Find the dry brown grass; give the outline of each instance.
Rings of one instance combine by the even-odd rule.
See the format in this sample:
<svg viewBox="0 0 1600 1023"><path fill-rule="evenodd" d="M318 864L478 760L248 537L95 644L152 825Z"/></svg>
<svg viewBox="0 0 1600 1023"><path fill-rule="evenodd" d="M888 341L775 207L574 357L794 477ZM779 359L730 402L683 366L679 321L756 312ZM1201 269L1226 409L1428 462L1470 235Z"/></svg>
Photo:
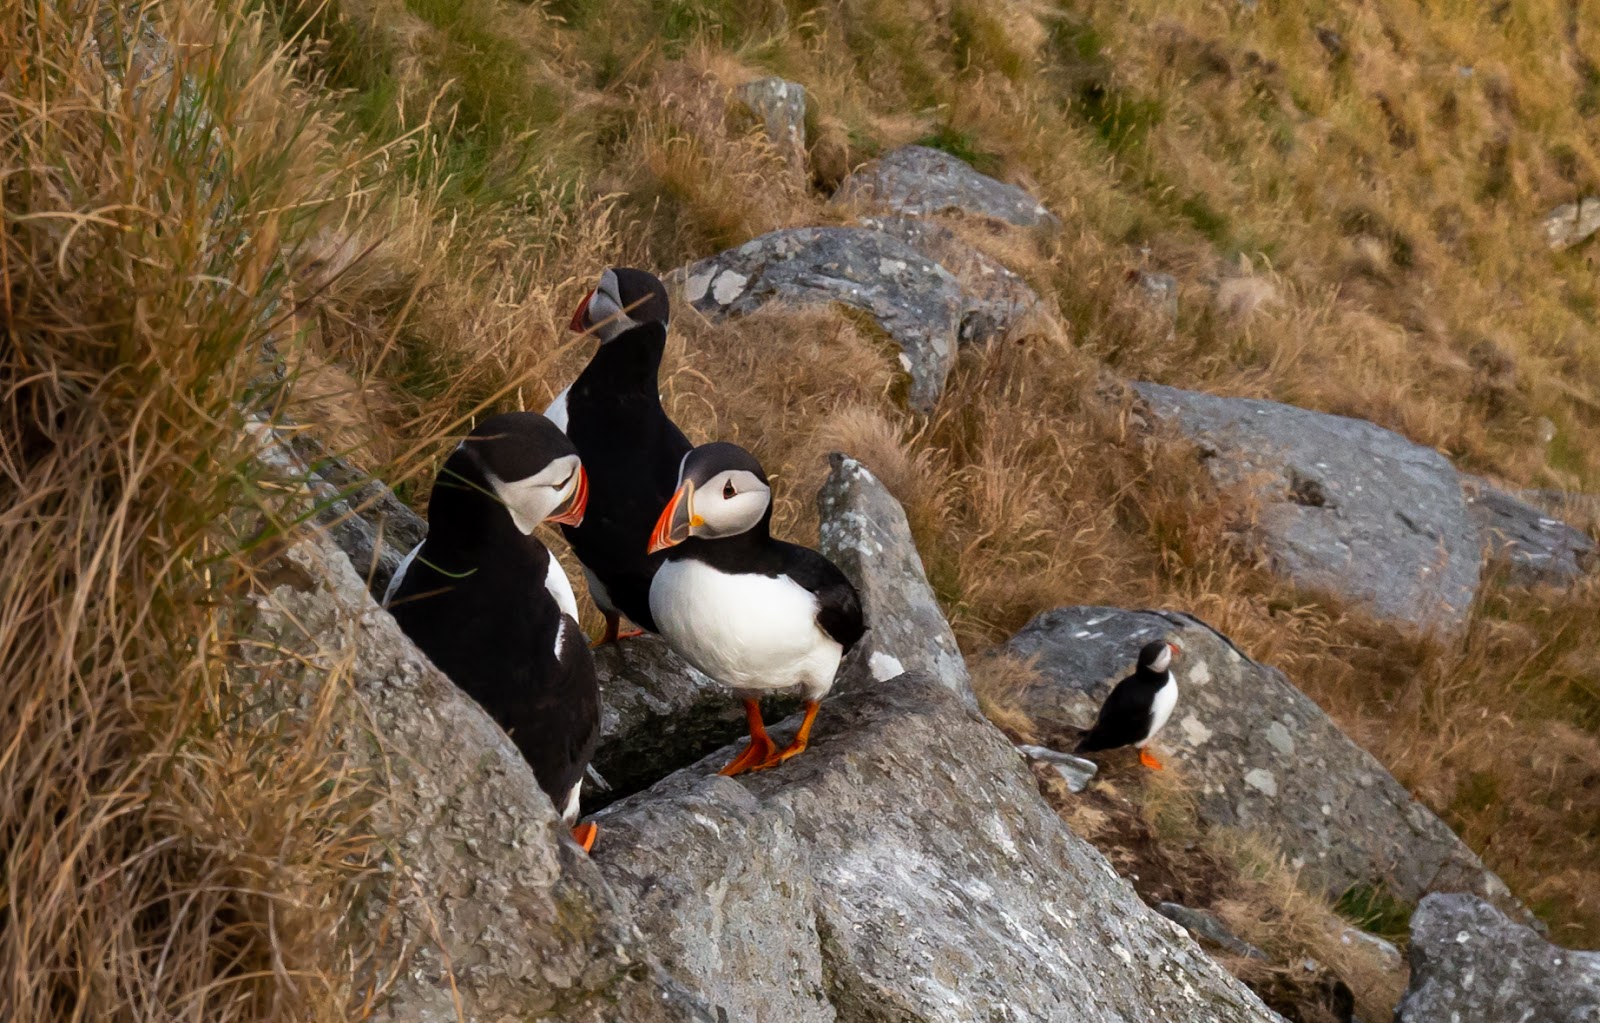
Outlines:
<svg viewBox="0 0 1600 1023"><path fill-rule="evenodd" d="M362 1002L362 940L347 909L359 894L373 849L363 810L370 780L348 771L327 738L336 687L292 718L251 706L266 679L243 672L232 644L239 621L238 582L256 527L252 450L241 430L246 395L272 393L263 346L282 322L284 289L305 269L294 251L303 222L341 188L324 168L326 133L253 23L200 4L127 9L93 20L75 5L8 5L0 15L0 137L4 138L3 338L0 342L0 508L0 662L7 666L0 692L0 871L0 1017L12 1020L337 1020Z"/></svg>

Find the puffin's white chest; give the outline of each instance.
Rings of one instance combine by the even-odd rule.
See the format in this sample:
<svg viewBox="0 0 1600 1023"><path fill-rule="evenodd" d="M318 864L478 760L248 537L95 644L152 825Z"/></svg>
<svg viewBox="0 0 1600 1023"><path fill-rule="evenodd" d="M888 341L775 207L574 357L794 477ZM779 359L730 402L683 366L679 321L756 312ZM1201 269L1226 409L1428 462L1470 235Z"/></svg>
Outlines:
<svg viewBox="0 0 1600 1023"><path fill-rule="evenodd" d="M564 433L567 432L569 416L568 409L568 402L570 389L570 385L560 392L543 414L548 419Z"/></svg>
<svg viewBox="0 0 1600 1023"><path fill-rule="evenodd" d="M1156 693L1152 701L1150 729L1145 741L1154 737L1168 721L1176 705L1178 693L1178 688L1174 677L1170 671L1166 674L1166 682Z"/></svg>
<svg viewBox="0 0 1600 1023"><path fill-rule="evenodd" d="M715 680L738 689L773 690L802 685L808 698L818 699L831 688L843 649L816 624L816 596L784 576L725 573L691 557L666 562L655 575L650 592L651 612L663 637L686 659Z"/></svg>

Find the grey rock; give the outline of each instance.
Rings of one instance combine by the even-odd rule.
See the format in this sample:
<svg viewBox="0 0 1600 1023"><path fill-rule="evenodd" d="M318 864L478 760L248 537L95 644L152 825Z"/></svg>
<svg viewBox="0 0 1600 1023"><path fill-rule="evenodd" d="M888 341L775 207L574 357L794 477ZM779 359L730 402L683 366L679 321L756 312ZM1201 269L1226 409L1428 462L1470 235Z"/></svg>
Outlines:
<svg viewBox="0 0 1600 1023"><path fill-rule="evenodd" d="M801 305L838 303L867 312L901 349L901 364L912 378L908 398L911 408L926 413L936 404L954 360L965 301L959 283L946 268L890 235L864 228L805 228L775 231L675 272L686 301L710 317L746 314L774 301Z"/></svg>
<svg viewBox="0 0 1600 1023"><path fill-rule="evenodd" d="M593 652L602 694L601 737L593 763L610 787L610 793L595 793L594 806L628 795L746 734L743 706L732 690L716 682L682 660L657 636L647 635L601 647ZM780 694L762 700L767 720L778 720L800 707L798 695Z"/></svg>
<svg viewBox="0 0 1600 1023"><path fill-rule="evenodd" d="M1549 943L1532 930L1512 921L1492 906L1465 894L1439 894L1424 899L1412 917L1410 951L1411 978L1409 988L1396 1011L1396 1023L1595 1023L1600 1020L1600 952L1570 951Z"/></svg>
<svg viewBox="0 0 1600 1023"><path fill-rule="evenodd" d="M1372 955L1387 972L1396 973L1405 966L1404 956L1396 946L1385 939L1353 927L1346 926L1339 929L1337 936L1341 944L1348 947L1359 947L1368 950Z"/></svg>
<svg viewBox="0 0 1600 1023"><path fill-rule="evenodd" d="M1276 669L1256 663L1204 623L1187 615L1097 607L1068 607L1041 613L1001 649L1020 660L1034 659L1038 682L1021 690L1014 699L1049 745L1062 745L1091 724L1111 687L1131 671L1139 647L1162 637L1177 642L1183 652L1173 667L1179 688L1178 704L1155 745L1170 751L1175 768L1192 778L1199 816L1210 825L1251 830L1271 840L1304 871L1302 876L1336 896L1357 883L1383 882L1396 897L1411 903L1434 890L1474 890L1515 911L1523 912L1505 886L1442 821L1421 804L1370 755L1354 743Z"/></svg>
<svg viewBox="0 0 1600 1023"><path fill-rule="evenodd" d="M882 207L909 216L931 216L953 210L980 215L1024 227L1058 227L1059 220L1025 190L980 173L959 158L932 148L914 145L895 149L851 174L841 185L835 199Z"/></svg>
<svg viewBox="0 0 1600 1023"><path fill-rule="evenodd" d="M258 664L253 702L276 713L298 714L321 685L339 684L335 729L351 773L371 778L373 800L368 821L387 849L368 900L352 909L358 926L369 927L395 977L375 1010L376 1018L421 1023L518 1019L710 1022L704 1008L652 963L593 863L571 843L555 811L506 735L408 641L390 615L376 606L363 581L326 532L313 531L272 553L259 572L244 662ZM284 462L290 483L304 479L305 468Z"/></svg>
<svg viewBox="0 0 1600 1023"><path fill-rule="evenodd" d="M962 288L962 310L958 334L961 342L981 343L1004 337L1043 313L1043 306L1038 296L1022 278L991 257L964 241L950 228L936 221L909 217L861 218L860 225L892 235L942 265L956 277Z"/></svg>
<svg viewBox="0 0 1600 1023"><path fill-rule="evenodd" d="M1571 585L1594 569L1600 557L1594 541L1578 529L1482 479L1464 476L1463 487L1469 509L1485 545L1489 565L1505 573L1511 582L1522 585Z"/></svg>
<svg viewBox="0 0 1600 1023"><path fill-rule="evenodd" d="M1066 784L1072 793L1082 793L1098 772L1098 766L1092 761L1045 747L1025 744L1015 747L1028 761L1047 764Z"/></svg>
<svg viewBox="0 0 1600 1023"><path fill-rule="evenodd" d="M1048 1020L1078 1023L1277 1020L1250 992L1220 969L1180 930L1149 911L1092 847L1070 833L1046 803L1009 743L941 684L925 676L906 676L892 684L843 692L826 702L808 751L775 769L730 779L714 775L723 753L602 812L597 862L670 974L727 1020L791 1020L797 1023L999 1023Z"/></svg>
<svg viewBox="0 0 1600 1023"><path fill-rule="evenodd" d="M1545 219L1543 226L1548 246L1554 251L1561 251L1585 241L1600 229L1600 198L1583 198L1577 202L1565 204L1551 211Z"/></svg>
<svg viewBox="0 0 1600 1023"><path fill-rule="evenodd" d="M776 77L767 77L743 84L735 89L735 97L761 124L768 141L795 172L803 172L806 165L806 91L802 85Z"/></svg>
<svg viewBox="0 0 1600 1023"><path fill-rule="evenodd" d="M855 459L836 453L830 456L831 472L818 494L820 550L843 571L860 593L868 629L859 653L851 656L846 671L864 673L879 681L910 671L927 673L953 692L972 710L978 709L964 658L926 577L903 509L869 470Z"/></svg>
<svg viewBox="0 0 1600 1023"><path fill-rule="evenodd" d="M1152 309L1163 314L1168 320L1176 320L1179 310L1179 283L1172 274L1142 271L1134 271L1134 280Z"/></svg>
<svg viewBox="0 0 1600 1023"><path fill-rule="evenodd" d="M1254 532L1275 570L1296 584L1368 604L1380 616L1419 627L1455 632L1463 626L1478 587L1481 557L1478 532L1462 494L1458 473L1442 455L1368 422L1261 400L1226 398L1141 382L1133 387L1154 413L1201 446L1212 476L1223 486L1243 485L1252 489L1262 504Z"/></svg>
<svg viewBox="0 0 1600 1023"><path fill-rule="evenodd" d="M1197 940L1210 944L1229 954L1264 961L1269 958L1263 951L1237 937L1213 914L1207 911L1194 909L1173 902L1161 902L1156 907L1157 912L1188 930Z"/></svg>

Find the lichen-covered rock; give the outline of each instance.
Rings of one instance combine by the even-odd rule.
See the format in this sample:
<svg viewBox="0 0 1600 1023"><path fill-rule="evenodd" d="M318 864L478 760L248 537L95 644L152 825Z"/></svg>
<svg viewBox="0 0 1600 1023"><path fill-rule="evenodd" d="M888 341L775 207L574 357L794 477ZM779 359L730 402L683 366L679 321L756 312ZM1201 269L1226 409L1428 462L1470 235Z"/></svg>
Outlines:
<svg viewBox="0 0 1600 1023"><path fill-rule="evenodd" d="M1489 567L1505 572L1510 581L1517 584L1565 586L1577 581L1594 568L1600 557L1594 541L1578 529L1481 479L1464 476L1463 485L1469 509L1485 545Z"/></svg>
<svg viewBox="0 0 1600 1023"><path fill-rule="evenodd" d="M596 860L668 972L725 1020L784 1020L796 1023L1018 1023L1051 1020L1079 1023L1277 1020L1249 991L1215 965L1181 930L1150 912L1093 848L1070 833L1039 795L1036 784L1008 742L940 683L909 675L886 685L843 692L825 703L808 751L775 769L729 779L714 774L724 752L602 812Z"/></svg>
<svg viewBox="0 0 1600 1023"><path fill-rule="evenodd" d="M776 77L766 77L743 84L734 90L736 98L761 123L767 140L795 173L803 173L806 163L806 91L802 85Z"/></svg>
<svg viewBox="0 0 1600 1023"><path fill-rule="evenodd" d="M628 795L747 733L743 706L732 690L712 680L677 656L660 637L647 635L600 647L593 652L602 695L601 739L592 763L612 789L602 801ZM798 708L800 699L794 694L777 694L763 699L764 714L775 721Z"/></svg>
<svg viewBox="0 0 1600 1023"><path fill-rule="evenodd" d="M958 333L961 342L981 343L1004 337L1043 316L1043 305L1035 292L1020 276L959 237L953 230L938 221L908 217L868 217L861 219L860 225L892 235L942 265L957 278L961 285L963 305Z"/></svg>
<svg viewBox="0 0 1600 1023"><path fill-rule="evenodd" d="M1265 961L1269 958L1263 951L1238 938L1212 913L1169 902L1162 902L1155 907L1157 912L1183 927L1198 940L1216 947L1230 955Z"/></svg>
<svg viewBox="0 0 1600 1023"><path fill-rule="evenodd" d="M1528 927L1520 925L1481 900L1462 894L1439 894L1424 899L1411 918L1410 986L1395 1014L1396 1023L1595 1023L1600 1020L1600 952L1570 951L1550 944Z"/></svg>
<svg viewBox="0 0 1600 1023"><path fill-rule="evenodd" d="M1335 895L1358 883L1380 882L1408 903L1436 890L1472 890L1520 912L1506 887L1442 821L1421 804L1369 754L1355 744L1277 670L1254 662L1209 626L1187 615L1097 607L1068 607L1038 615L1002 649L1013 658L1034 661L1038 681L1014 694L1018 709L1027 714L1048 745L1066 747L1078 730L1089 728L1109 690L1132 670L1138 649L1161 637L1177 642L1183 651L1173 668L1179 688L1178 705L1156 743L1193 783L1200 817L1211 825L1248 829L1272 840L1313 880Z"/></svg>
<svg viewBox="0 0 1600 1023"><path fill-rule="evenodd" d="M1546 217L1543 225L1547 243L1552 250L1559 251L1569 248L1586 240L1600 229L1600 198L1584 198L1577 202L1565 204L1551 211Z"/></svg>
<svg viewBox="0 0 1600 1023"><path fill-rule="evenodd" d="M830 457L831 472L818 494L820 551L838 565L860 592L868 628L861 653L850 657L846 670L856 667L878 679L884 679L909 671L927 673L956 694L973 710L977 707L963 655L928 582L902 507L862 463L837 452Z"/></svg>
<svg viewBox="0 0 1600 1023"><path fill-rule="evenodd" d="M851 174L841 185L835 200L882 207L909 216L927 216L956 211L980 215L1024 227L1057 227L1060 221L1026 190L982 174L955 156L928 147L913 145L895 149Z"/></svg>
<svg viewBox="0 0 1600 1023"><path fill-rule="evenodd" d="M1226 398L1141 382L1133 387L1154 413L1201 447L1213 477L1224 486L1242 485L1254 491L1261 505L1254 532L1275 570L1298 585L1323 590L1369 605L1378 615L1419 627L1455 631L1462 627L1478 587L1481 556L1479 535L1462 494L1458 472L1442 455L1368 422L1261 400Z"/></svg>
<svg viewBox="0 0 1600 1023"><path fill-rule="evenodd" d="M914 410L927 412L936 404L954 360L965 302L960 285L946 268L894 237L868 228L794 228L773 232L673 273L682 286L684 299L705 314L715 317L747 314L773 301L804 305L838 303L867 312L901 349L901 364L911 378L908 400Z"/></svg>

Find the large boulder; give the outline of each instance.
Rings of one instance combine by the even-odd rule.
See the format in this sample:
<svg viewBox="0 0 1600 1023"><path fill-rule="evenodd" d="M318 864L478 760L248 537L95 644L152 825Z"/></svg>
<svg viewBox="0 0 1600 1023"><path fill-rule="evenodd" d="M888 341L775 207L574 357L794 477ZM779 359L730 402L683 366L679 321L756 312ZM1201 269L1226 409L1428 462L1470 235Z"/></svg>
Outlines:
<svg viewBox="0 0 1600 1023"><path fill-rule="evenodd" d="M1578 529L1482 479L1463 476L1463 486L1469 509L1485 545L1488 567L1504 573L1510 582L1521 585L1569 586L1592 571L1600 559L1594 540Z"/></svg>
<svg viewBox="0 0 1600 1023"><path fill-rule="evenodd" d="M675 272L674 277L682 283L684 299L707 316L745 315L773 301L803 305L839 303L866 312L901 349L900 362L911 378L908 401L912 408L926 413L936 404L954 360L965 302L960 284L946 268L893 236L863 227L786 229L770 233Z"/></svg>
<svg viewBox="0 0 1600 1023"><path fill-rule="evenodd" d="M1439 894L1426 897L1411 918L1410 985L1395 1014L1396 1023L1595 1023L1600 1020L1600 952L1569 951L1549 943L1531 929L1512 921L1492 906L1465 894Z"/></svg>
<svg viewBox="0 0 1600 1023"><path fill-rule="evenodd" d="M1454 631L1462 628L1478 587L1481 556L1478 530L1464 500L1458 473L1442 455L1368 422L1262 400L1227 398L1142 382L1133 387L1155 415L1201 447L1212 475L1222 487L1245 486L1261 504L1254 532L1275 570L1296 584L1367 604L1380 616L1418 627Z"/></svg>
<svg viewBox="0 0 1600 1023"><path fill-rule="evenodd" d="M806 90L802 85L777 77L765 77L742 84L734 90L734 99L760 124L769 143L795 174L803 173L806 165Z"/></svg>
<svg viewBox="0 0 1600 1023"><path fill-rule="evenodd" d="M714 1008L719 1020L790 1020L800 1023L968 1023L972 1021L1265 1021L1278 1019L1175 926L1151 913L1092 847L1070 833L1043 800L1017 753L993 727L969 714L955 694L925 675L842 693L825 704L808 751L775 769L730 779L714 774L726 751L602 812L596 860L671 976Z"/></svg>
<svg viewBox="0 0 1600 1023"><path fill-rule="evenodd" d="M1471 890L1521 912L1507 888L1440 819L1419 803L1376 759L1356 745L1278 670L1254 662L1218 632L1189 615L1098 607L1068 607L1041 613L1001 649L1009 656L1034 663L1036 681L1019 689L1011 699L1034 723L1046 745L1069 749L1079 731L1090 726L1111 686L1131 672L1140 646L1163 637L1178 643L1183 652L1173 667L1180 691L1177 706L1156 744L1171 751L1177 769L1193 779L1200 817L1210 825L1247 829L1271 839L1313 881L1335 896L1356 884L1380 882L1402 900L1413 902L1432 890Z"/></svg>
<svg viewBox="0 0 1600 1023"><path fill-rule="evenodd" d="M962 306L958 333L961 343L980 343L1002 338L1037 321L1044 313L1043 303L1023 278L977 248L963 240L949 227L935 220L902 217L865 217L860 220L861 226L884 232L900 240L946 268L961 284Z"/></svg>
<svg viewBox="0 0 1600 1023"><path fill-rule="evenodd" d="M830 456L831 473L818 493L820 551L837 564L860 592L869 629L861 653L850 660L880 680L907 671L926 673L959 696L974 711L977 706L964 658L926 577L903 508L868 469L855 459L836 453Z"/></svg>
<svg viewBox="0 0 1600 1023"><path fill-rule="evenodd" d="M352 911L380 944L391 981L375 1011L375 1018L420 1023L517 1019L710 1023L706 1011L653 964L592 861L578 850L514 746L485 713L427 661L372 599L363 581L327 533L315 532L282 546L258 571L246 658L257 665L258 704L290 715L311 701L318 686L338 685L340 743L354 773L371 777L374 788L369 822L386 850L371 897Z"/></svg>
<svg viewBox="0 0 1600 1023"><path fill-rule="evenodd" d="M1025 227L1057 227L1060 221L1026 190L980 173L964 161L948 153L916 144L895 149L851 174L841 185L835 200L881 207L909 216L928 216L953 211L970 213Z"/></svg>

